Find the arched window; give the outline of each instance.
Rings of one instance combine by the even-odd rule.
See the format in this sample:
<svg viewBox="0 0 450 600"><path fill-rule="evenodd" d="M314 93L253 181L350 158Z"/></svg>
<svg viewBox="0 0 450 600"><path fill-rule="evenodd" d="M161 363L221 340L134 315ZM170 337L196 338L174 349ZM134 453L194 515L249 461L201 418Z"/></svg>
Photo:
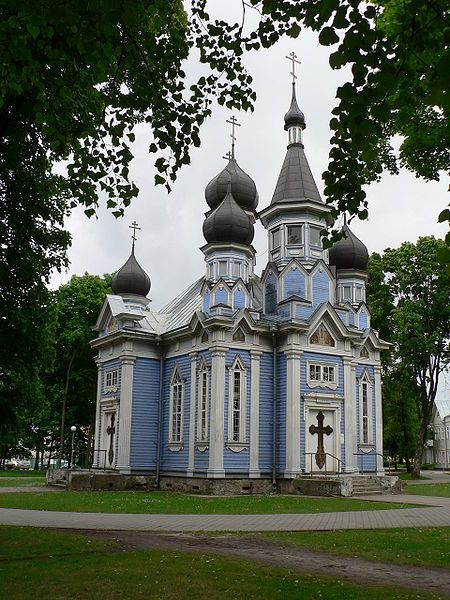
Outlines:
<svg viewBox="0 0 450 600"><path fill-rule="evenodd" d="M239 356L237 356L233 364L230 368L229 375L228 421L228 446L232 448L233 444L237 445L245 443L246 423L246 370Z"/></svg>
<svg viewBox="0 0 450 600"><path fill-rule="evenodd" d="M209 379L209 371L205 362L203 360L198 372L198 383L197 406L197 441L204 443L208 441L208 413L210 380Z"/></svg>
<svg viewBox="0 0 450 600"><path fill-rule="evenodd" d="M364 445L368 445L372 444L372 388L371 381L367 372L366 371L360 379L359 388L359 404L360 426L360 444Z"/></svg>
<svg viewBox="0 0 450 600"><path fill-rule="evenodd" d="M170 382L170 403L169 426L169 443L182 443L183 425L183 414L184 392L184 382L177 366L172 375Z"/></svg>

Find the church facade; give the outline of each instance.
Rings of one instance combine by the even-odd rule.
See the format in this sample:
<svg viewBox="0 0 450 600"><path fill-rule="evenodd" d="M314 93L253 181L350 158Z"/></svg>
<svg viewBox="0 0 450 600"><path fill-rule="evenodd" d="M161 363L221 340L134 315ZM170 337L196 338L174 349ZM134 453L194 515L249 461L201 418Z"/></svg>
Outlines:
<svg viewBox="0 0 450 600"><path fill-rule="evenodd" d="M287 151L270 205L258 212L258 195L254 181L240 168L232 151L228 164L206 187L205 195L208 208L203 226L205 274L159 312L149 310L150 279L134 257L134 241L130 258L113 278L113 294L107 297L96 324L98 338L91 344L97 353L98 381L94 466L128 474L156 476L157 482L189 482L193 489L200 489L196 482L206 480L261 481L274 488L278 482L307 474L368 473L383 475L380 352L388 346L370 326L370 314L365 302L368 251L345 224L345 236L328 251L321 246L321 230L329 224L329 207L322 201L305 154L303 139L306 122L297 102L293 83L291 105L284 119L288 140ZM252 245L255 225L264 227L268 234L268 261L260 277L254 273L256 253Z"/></svg>

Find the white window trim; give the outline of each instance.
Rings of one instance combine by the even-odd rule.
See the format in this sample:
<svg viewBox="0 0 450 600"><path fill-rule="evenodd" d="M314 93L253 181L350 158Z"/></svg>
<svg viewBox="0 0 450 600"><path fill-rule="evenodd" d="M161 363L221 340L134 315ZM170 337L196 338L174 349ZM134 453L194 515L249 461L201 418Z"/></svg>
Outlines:
<svg viewBox="0 0 450 600"><path fill-rule="evenodd" d="M210 371L205 361L203 361L198 371L197 382L197 415L196 438L196 443L202 447L198 449L204 450L208 447L209 435L209 409L210 387ZM202 435L202 416L203 408L202 404L203 398L203 379L206 374L206 387L205 410L205 426L204 435Z"/></svg>
<svg viewBox="0 0 450 600"><path fill-rule="evenodd" d="M372 382L367 372L365 370L359 379L359 384L358 388L359 392L359 446L361 447L373 446L373 426L372 417L373 419L372 410ZM367 416L368 428L367 432L368 436L366 441L363 441L363 385L367 385L367 397L368 401L367 406Z"/></svg>
<svg viewBox="0 0 450 600"><path fill-rule="evenodd" d="M104 392L107 393L113 392L117 392L119 387L118 383L119 381L119 377L118 368L105 371L104 388ZM111 380L108 384L108 377ZM115 382L113 381L115 378Z"/></svg>
<svg viewBox="0 0 450 600"><path fill-rule="evenodd" d="M327 361L307 360L307 383L310 388L321 387L325 387L333 390L337 389L339 380L339 367L338 363ZM334 367L334 381L326 381L324 378L324 367ZM310 366L320 367L320 380L311 379L310 376Z"/></svg>
<svg viewBox="0 0 450 600"><path fill-rule="evenodd" d="M229 369L228 405L228 433L227 448L235 452L239 452L246 448L246 407L247 401L246 397L247 379L247 371L240 357L236 356L235 360ZM234 383L234 377L236 372L241 373L240 382L240 405L239 410L240 414L239 427L239 440L233 440L233 405Z"/></svg>
<svg viewBox="0 0 450 600"><path fill-rule="evenodd" d="M169 410L169 449L173 451L180 451L183 447L183 436L184 412L185 382L181 375L180 369L176 366L173 371L170 381L170 392L169 399L170 397ZM173 424L174 408L175 394L174 394L177 385L181 385L181 396L180 419L180 439L175 440L174 437Z"/></svg>

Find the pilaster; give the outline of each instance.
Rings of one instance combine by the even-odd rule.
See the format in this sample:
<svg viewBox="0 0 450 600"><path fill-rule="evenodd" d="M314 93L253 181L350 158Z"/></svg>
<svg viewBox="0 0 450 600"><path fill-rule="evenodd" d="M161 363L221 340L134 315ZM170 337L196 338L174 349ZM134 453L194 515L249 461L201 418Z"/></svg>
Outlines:
<svg viewBox="0 0 450 600"><path fill-rule="evenodd" d="M224 442L224 415L225 393L225 360L227 348L222 346L213 346L211 350L211 399L210 422L209 457L209 463L207 476L211 478L219 478L225 475L223 464Z"/></svg>
<svg viewBox="0 0 450 600"><path fill-rule="evenodd" d="M190 397L189 427L189 436L188 459L188 465L187 476L193 476L195 456L195 437L197 394L196 395L197 387L196 383L197 373L197 352L190 353L191 361L191 374Z"/></svg>
<svg viewBox="0 0 450 600"><path fill-rule="evenodd" d="M98 468L100 465L100 454L99 450L101 449L101 436L102 434L100 426L101 420L101 402L102 382L103 366L101 360L95 360L98 372L97 381L96 411L95 420L95 428L93 466Z"/></svg>
<svg viewBox="0 0 450 600"><path fill-rule="evenodd" d="M122 363L121 376L120 407L120 413L118 427L118 454L116 464L116 468L122 472L130 472L131 468L130 462L131 446L132 401L133 375L135 358L128 356L121 356L120 358Z"/></svg>
<svg viewBox="0 0 450 600"><path fill-rule="evenodd" d="M300 359L302 354L301 350L291 348L285 351L287 362L287 378L286 401L286 461L285 476L290 477L294 477L301 473L300 458L300 396L301 392L300 375Z"/></svg>
<svg viewBox="0 0 450 600"><path fill-rule="evenodd" d="M376 458L377 472L378 475L384 475L383 452L383 433L382 410L382 397L381 374L381 366L374 366L375 393L375 447L377 454Z"/></svg>
<svg viewBox="0 0 450 600"><path fill-rule="evenodd" d="M251 387L250 410L250 448L249 477L256 478L260 476L259 463L259 404L260 382L260 358L263 352L256 350L250 350L251 360Z"/></svg>
<svg viewBox="0 0 450 600"><path fill-rule="evenodd" d="M344 405L345 435L344 439L345 447L345 472L350 473L357 471L357 458L354 454L357 448L356 426L356 365L352 364L352 358L348 357L343 357L344 369Z"/></svg>

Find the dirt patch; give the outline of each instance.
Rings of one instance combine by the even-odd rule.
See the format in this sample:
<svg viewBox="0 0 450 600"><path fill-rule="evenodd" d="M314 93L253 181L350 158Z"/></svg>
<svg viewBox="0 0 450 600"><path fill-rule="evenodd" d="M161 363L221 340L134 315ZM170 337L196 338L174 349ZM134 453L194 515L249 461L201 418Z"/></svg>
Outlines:
<svg viewBox="0 0 450 600"><path fill-rule="evenodd" d="M149 550L197 552L251 560L268 565L287 568L292 571L312 573L329 576L357 584L397 587L431 592L442 598L450 598L450 572L444 569L404 566L364 560L353 557L342 557L323 552L312 551L287 545L274 543L254 536L238 536L224 535L209 536L190 534L160 534L148 532L126 531L108 531L76 530L80 533L105 540L113 540L120 545L122 551Z"/></svg>

